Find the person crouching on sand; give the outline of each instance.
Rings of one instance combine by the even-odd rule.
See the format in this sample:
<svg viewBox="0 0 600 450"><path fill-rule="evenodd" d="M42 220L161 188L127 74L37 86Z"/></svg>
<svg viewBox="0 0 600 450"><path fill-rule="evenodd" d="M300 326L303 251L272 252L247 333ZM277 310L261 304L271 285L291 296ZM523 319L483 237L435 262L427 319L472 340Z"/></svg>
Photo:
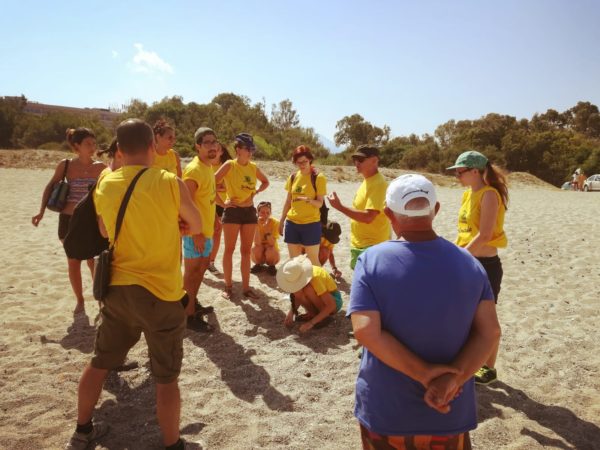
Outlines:
<svg viewBox="0 0 600 450"><path fill-rule="evenodd" d="M275 265L280 261L280 256L278 243L279 233L279 221L271 216L271 203L263 201L259 203L257 207L258 219L252 250L252 258L254 265L249 272L253 273L257 273L265 269L269 275L275 275L277 271Z"/></svg>
<svg viewBox="0 0 600 450"><path fill-rule="evenodd" d="M322 267L313 265L305 254L288 260L283 263L277 272L276 279L280 289L291 294L291 307L283 323L288 327L292 325L294 320L304 322L300 327L300 332L306 332L313 328L326 325L330 320L330 316L339 311L343 305L341 294L334 280ZM297 314L299 305L303 307L306 313L302 315Z"/></svg>

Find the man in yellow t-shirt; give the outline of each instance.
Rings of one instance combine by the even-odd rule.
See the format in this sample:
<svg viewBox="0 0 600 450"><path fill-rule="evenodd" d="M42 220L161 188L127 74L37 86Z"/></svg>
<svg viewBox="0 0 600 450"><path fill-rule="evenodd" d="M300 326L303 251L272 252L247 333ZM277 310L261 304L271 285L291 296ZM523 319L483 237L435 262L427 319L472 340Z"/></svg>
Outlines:
<svg viewBox="0 0 600 450"><path fill-rule="evenodd" d="M216 187L214 173L212 169L212 160L216 157L218 144L215 132L211 128L201 127L195 131L195 147L198 154L185 168L183 174L183 180L191 195L195 205L201 213L203 227L202 232L195 236L188 235L183 237L184 275L184 287L189 296L190 300L186 308L188 329L204 332L211 330L207 322L203 320L202 315L213 312L213 307L203 307L198 300L197 295L205 273L208 267L213 244L214 224L216 211L215 207ZM194 244L200 240L204 243L199 247Z"/></svg>
<svg viewBox="0 0 600 450"><path fill-rule="evenodd" d="M108 431L108 425L102 422L92 422L92 415L108 372L123 364L129 351L144 333L151 361L150 370L156 382L156 409L164 446L184 445L179 434L180 400L178 381L183 355L183 336L185 329L185 316L182 302L185 298L180 267L179 247L180 243L179 220L193 234L201 233L202 221L183 182L173 174L154 168L147 169L139 178L128 203L118 237L115 243L116 221L121 202L133 178L144 168L150 166L154 157L154 136L151 126L138 119L128 119L117 127L118 148L122 154L123 167L106 174L97 185L94 196L100 232L114 245L110 284L107 296L100 310L101 318L97 331L93 358L84 370L79 383L77 427L66 449L84 448Z"/></svg>
<svg viewBox="0 0 600 450"><path fill-rule="evenodd" d="M379 152L376 147L365 145L359 147L352 157L357 171L362 175L364 179L356 193L351 208L343 205L336 192L332 192L328 197L331 206L351 218L351 233L350 237L351 255L350 266L353 270L358 256L367 248L390 239L390 224L384 212L387 182L383 176L378 170Z"/></svg>

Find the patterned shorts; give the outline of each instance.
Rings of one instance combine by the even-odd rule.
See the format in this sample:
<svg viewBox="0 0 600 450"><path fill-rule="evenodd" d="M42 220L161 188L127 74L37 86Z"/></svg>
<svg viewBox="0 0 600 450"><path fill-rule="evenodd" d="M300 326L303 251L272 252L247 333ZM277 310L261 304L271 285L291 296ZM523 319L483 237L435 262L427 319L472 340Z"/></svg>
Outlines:
<svg viewBox="0 0 600 450"><path fill-rule="evenodd" d="M421 435L407 436L385 436L370 431L360 424L361 435L363 450L472 450L469 432L456 435L438 436Z"/></svg>

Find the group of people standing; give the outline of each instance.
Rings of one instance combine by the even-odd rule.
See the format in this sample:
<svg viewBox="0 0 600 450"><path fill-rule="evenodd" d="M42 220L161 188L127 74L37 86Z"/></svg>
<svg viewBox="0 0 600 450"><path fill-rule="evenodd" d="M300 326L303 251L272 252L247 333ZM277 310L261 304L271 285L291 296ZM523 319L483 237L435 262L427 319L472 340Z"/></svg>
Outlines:
<svg viewBox="0 0 600 450"><path fill-rule="evenodd" d="M496 380L495 362L499 337L495 308L483 300L497 300L503 272L497 250L507 245L502 225L509 195L501 172L480 153L471 151L461 154L451 169L466 188L459 213L457 247L436 236L431 224L439 208L433 187L425 178L398 179L389 184L379 170L379 152L376 146L361 146L351 155L354 166L363 179L351 206L343 204L336 192L327 193L326 176L314 167L311 149L300 145L291 156L296 169L284 184L287 195L279 221L271 216L271 203L262 200L255 209L254 198L269 186L269 179L251 159L256 149L252 136L243 132L234 137L234 159L212 129L202 126L193 135L197 156L182 170L179 157L173 149L175 128L161 120L153 128L139 119L122 121L108 153L109 165L92 160L96 150L94 133L86 129L69 130L67 138L77 157L60 163L44 191L40 211L31 221L38 226L53 185L65 175L73 190L59 220L59 238L63 240L75 205L95 182L93 194L101 232L113 242L118 208L131 180L146 167L133 191L113 258L110 290L102 305L94 356L80 378L77 427L67 448L83 448L109 430L106 424L92 421L92 414L108 371L122 365L130 348L145 334L151 361L151 370L157 384L157 415L166 449L185 448L179 433L180 396L177 381L181 367L185 326L196 331L211 331L203 317L214 309L198 302L198 292L206 270L217 271L214 264L222 231L224 244L223 255L224 298L233 298L232 258L240 237L242 294L249 299L259 298L250 285L250 273L264 270L275 275L281 290L290 293L291 306L284 323L288 326L299 321L301 333L323 324L344 305L335 280L339 272L332 250L340 235L339 223L323 221L322 209L326 202L351 220L350 267L355 270L348 309L357 339L364 347L357 385L357 415L365 448L379 448L377 442L392 443L400 436L450 434L449 430L467 431L460 439L466 450L474 415L470 401L472 372L482 385ZM424 406L452 418L452 426L436 417L431 427L412 427L409 412L393 419L399 405L410 411L413 395L421 395ZM83 309L80 261L69 259L69 278L77 299L76 312ZM457 302L451 315L458 321L442 351L427 346L444 342L449 307L440 303L446 294ZM279 267L278 235L283 235L290 256ZM452 405L463 413L447 414L454 398L468 398ZM428 342L429 323L437 327L436 339ZM332 275L321 267L328 259L332 265ZM389 241L392 229L401 241ZM385 392L373 386L387 387L396 386ZM382 421L370 420L381 412Z"/></svg>

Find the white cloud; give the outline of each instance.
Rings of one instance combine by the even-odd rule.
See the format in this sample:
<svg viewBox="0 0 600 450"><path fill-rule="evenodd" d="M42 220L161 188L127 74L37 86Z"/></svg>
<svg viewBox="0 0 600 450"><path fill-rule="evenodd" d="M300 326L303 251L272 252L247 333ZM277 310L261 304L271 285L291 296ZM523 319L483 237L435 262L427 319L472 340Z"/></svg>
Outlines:
<svg viewBox="0 0 600 450"><path fill-rule="evenodd" d="M112 57L113 59L117 59L119 57L119 53L115 50L112 50Z"/></svg>
<svg viewBox="0 0 600 450"><path fill-rule="evenodd" d="M156 73L156 72L172 74L174 73L172 66L163 60L156 52L144 50L143 45L135 42L134 47L137 51L133 58L131 68L132 66L133 71L143 73Z"/></svg>

